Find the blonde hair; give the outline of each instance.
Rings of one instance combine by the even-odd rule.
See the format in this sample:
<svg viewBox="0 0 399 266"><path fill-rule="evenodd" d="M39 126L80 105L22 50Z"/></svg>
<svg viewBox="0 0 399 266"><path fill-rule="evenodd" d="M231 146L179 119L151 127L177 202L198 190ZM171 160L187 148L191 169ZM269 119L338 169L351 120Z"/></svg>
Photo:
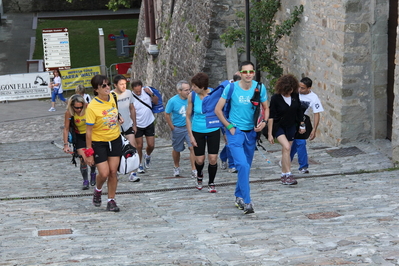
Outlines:
<svg viewBox="0 0 399 266"><path fill-rule="evenodd" d="M75 93L80 95L84 95L85 93L85 89L84 85L79 84L79 86L78 84L75 90Z"/></svg>
<svg viewBox="0 0 399 266"><path fill-rule="evenodd" d="M80 115L84 115L87 105L84 99L81 95L77 94L73 94L68 100L67 107L67 109L73 117L76 113L75 110L73 107L75 103L82 103L83 105L82 111Z"/></svg>

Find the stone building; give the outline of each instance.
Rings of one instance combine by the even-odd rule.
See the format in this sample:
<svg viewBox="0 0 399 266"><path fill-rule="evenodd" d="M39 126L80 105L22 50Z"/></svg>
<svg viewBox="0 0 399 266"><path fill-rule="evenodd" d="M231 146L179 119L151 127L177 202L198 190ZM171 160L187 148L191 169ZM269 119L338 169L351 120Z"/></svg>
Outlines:
<svg viewBox="0 0 399 266"><path fill-rule="evenodd" d="M308 76L314 80L313 89L323 101L325 111L322 115L317 137L324 142L335 145L343 144L352 141L371 141L377 139L392 139L393 161L399 161L399 151L398 134L399 122L398 117L399 109L394 100L394 93L399 90L398 79L398 43L396 33L398 25L398 0L334 0L330 1L300 0L283 1L277 20L287 17L295 5L305 5L301 21L295 26L290 37L284 37L279 44L279 51L285 73L291 73L299 77ZM163 92L165 101L173 95L177 81L181 79L189 79L196 73L202 71L209 74L212 86L232 75L242 57L233 49L226 49L220 41L220 36L228 26L237 24L236 11L245 9L245 1L207 0L200 1L190 0L177 0L173 1L153 0L154 5L155 37L158 50L156 55L148 53L147 37L143 4L133 60L134 70L132 77L159 88ZM164 122L161 116L158 122L158 133L163 134L169 131L163 127Z"/></svg>

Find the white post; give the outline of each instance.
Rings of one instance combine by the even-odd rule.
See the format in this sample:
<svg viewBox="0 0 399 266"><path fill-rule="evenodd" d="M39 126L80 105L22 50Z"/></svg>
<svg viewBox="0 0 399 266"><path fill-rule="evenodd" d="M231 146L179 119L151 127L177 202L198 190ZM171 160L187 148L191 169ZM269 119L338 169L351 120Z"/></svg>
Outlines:
<svg viewBox="0 0 399 266"><path fill-rule="evenodd" d="M106 70L105 53L104 35L103 29L102 28L98 28L99 34L99 45L100 57L101 73L104 75L106 75Z"/></svg>

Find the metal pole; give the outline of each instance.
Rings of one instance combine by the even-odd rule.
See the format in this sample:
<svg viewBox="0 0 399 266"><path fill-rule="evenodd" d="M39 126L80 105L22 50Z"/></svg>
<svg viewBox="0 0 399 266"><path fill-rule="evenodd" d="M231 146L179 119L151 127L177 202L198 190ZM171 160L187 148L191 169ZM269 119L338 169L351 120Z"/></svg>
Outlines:
<svg viewBox="0 0 399 266"><path fill-rule="evenodd" d="M249 5L249 0L244 0L246 1L245 5L246 21L245 26L246 24L246 55L247 61L250 61L250 22Z"/></svg>

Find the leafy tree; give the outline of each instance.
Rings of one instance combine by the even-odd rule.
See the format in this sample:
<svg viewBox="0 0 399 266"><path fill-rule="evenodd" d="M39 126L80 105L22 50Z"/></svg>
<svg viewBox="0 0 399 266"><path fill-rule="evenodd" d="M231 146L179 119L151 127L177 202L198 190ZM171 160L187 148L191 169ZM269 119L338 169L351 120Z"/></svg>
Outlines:
<svg viewBox="0 0 399 266"><path fill-rule="evenodd" d="M273 86L275 82L283 73L283 70L277 53L278 49L277 44L280 39L284 36L289 36L294 25L300 20L299 16L303 13L303 5L295 6L294 9L289 18L277 24L275 17L281 5L281 0L251 0L251 6L249 11L250 15L250 38L251 52L257 60L257 69L266 73L267 73L267 78ZM245 43L245 26L244 23L236 27L229 27L224 34L221 35L221 38L226 47L230 47L237 43L241 44ZM239 19L245 20L245 13L241 11L236 14ZM244 52L244 47L240 46L238 48L239 52Z"/></svg>
<svg viewBox="0 0 399 266"><path fill-rule="evenodd" d="M116 11L117 10L121 7L123 7L130 8L131 4L132 1L126 0L109 0L108 4L105 5L109 8L108 9ZM75 0L66 0L67 2L71 3ZM142 1L138 0L137 2L141 2ZM83 0L79 0L81 1Z"/></svg>

